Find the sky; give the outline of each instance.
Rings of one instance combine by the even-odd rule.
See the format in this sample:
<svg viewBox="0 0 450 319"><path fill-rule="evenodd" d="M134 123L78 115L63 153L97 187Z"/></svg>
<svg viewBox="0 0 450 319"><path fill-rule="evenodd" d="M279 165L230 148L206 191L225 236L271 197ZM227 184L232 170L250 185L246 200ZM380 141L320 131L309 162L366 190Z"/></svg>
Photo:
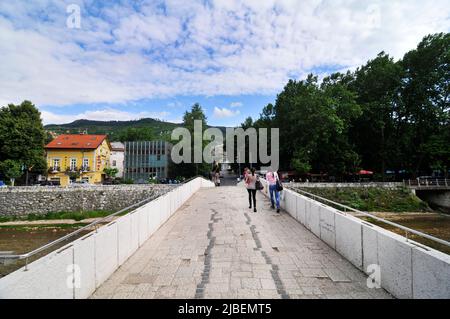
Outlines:
<svg viewBox="0 0 450 319"><path fill-rule="evenodd" d="M197 1L175 0L104 1L98 0L0 0L0 106L30 100L40 109L45 124L67 123L77 119L106 120L128 120L150 117L173 122L180 122L184 112L197 102L204 108L210 125L238 126L248 116L257 117L265 105L272 103L289 79L302 80L311 72L323 77L333 72L352 70L383 51L398 59L415 47L426 34L450 31L450 1L446 0L248 0L244 1L224 0L207 0Z"/></svg>

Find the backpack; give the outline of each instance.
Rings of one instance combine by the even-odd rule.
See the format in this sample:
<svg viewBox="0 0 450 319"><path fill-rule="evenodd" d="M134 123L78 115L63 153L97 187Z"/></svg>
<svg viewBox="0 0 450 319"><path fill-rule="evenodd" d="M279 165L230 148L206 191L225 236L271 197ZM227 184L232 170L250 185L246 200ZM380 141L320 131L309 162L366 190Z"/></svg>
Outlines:
<svg viewBox="0 0 450 319"><path fill-rule="evenodd" d="M276 176L276 190L279 192L283 190L283 186L280 180L279 181L278 173Z"/></svg>

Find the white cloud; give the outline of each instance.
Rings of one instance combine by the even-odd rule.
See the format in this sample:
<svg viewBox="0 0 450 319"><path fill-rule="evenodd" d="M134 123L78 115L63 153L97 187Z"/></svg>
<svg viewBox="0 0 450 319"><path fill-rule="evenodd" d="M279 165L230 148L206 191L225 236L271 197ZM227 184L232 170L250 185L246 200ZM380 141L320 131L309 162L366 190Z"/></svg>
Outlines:
<svg viewBox="0 0 450 319"><path fill-rule="evenodd" d="M243 103L241 102L232 102L230 105L230 107L235 108L244 106L243 105Z"/></svg>
<svg viewBox="0 0 450 319"><path fill-rule="evenodd" d="M209 95L266 94L278 93L292 75L301 78L315 69L323 70L326 65L334 69L351 68L363 63L383 50L397 58L417 46L418 42L429 33L450 31L450 2L446 0L376 0L366 1L344 0L337 1L321 0L294 1L290 0L242 1L217 0L207 4L202 1L167 0L162 11L159 1L142 1L137 4L122 2L115 4L86 0L73 0L82 6L82 30L66 29L66 2L61 0L44 0L40 1L0 1L0 105L20 102L26 98L39 105L61 106L79 103L120 103L149 98L179 95ZM87 12L98 12L98 16L89 16Z"/></svg>
<svg viewBox="0 0 450 319"><path fill-rule="evenodd" d="M233 111L229 109L225 108L223 108L215 107L214 110L213 116L218 119L234 117L240 115L240 111L239 110Z"/></svg>
<svg viewBox="0 0 450 319"><path fill-rule="evenodd" d="M102 121L107 121L111 120L116 121L120 121L137 120L143 118L152 118L164 120L171 114L168 112L140 112L136 113L128 112L110 108L105 109L89 111L77 114L57 114L52 112L46 111L41 111L41 115L44 124L63 124L72 122L76 120L83 119L95 120Z"/></svg>
<svg viewBox="0 0 450 319"><path fill-rule="evenodd" d="M169 102L167 105L168 107L173 108L179 108L183 106L183 104L182 103L178 101L173 101L175 102Z"/></svg>

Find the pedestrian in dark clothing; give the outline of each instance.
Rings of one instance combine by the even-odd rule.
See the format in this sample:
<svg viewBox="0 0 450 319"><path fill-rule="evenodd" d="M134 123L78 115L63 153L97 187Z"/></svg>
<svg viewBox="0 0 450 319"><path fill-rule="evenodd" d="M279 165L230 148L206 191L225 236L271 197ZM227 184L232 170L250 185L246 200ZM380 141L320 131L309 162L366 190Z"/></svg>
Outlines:
<svg viewBox="0 0 450 319"><path fill-rule="evenodd" d="M253 206L255 214L257 212L256 205L256 182L258 178L257 177L255 173L255 169L253 168L252 167L251 172L251 173L246 175L245 182L246 186L247 184L247 189L249 197L249 207L251 210L252 206L252 199L253 201Z"/></svg>

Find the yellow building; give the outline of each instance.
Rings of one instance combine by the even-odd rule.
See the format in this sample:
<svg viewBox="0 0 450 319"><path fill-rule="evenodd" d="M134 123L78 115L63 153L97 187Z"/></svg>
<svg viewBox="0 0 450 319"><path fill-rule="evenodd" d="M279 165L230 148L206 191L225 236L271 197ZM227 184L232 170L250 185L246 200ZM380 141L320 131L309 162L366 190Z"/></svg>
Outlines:
<svg viewBox="0 0 450 319"><path fill-rule="evenodd" d="M100 184L104 181L105 175L103 171L109 166L111 151L111 146L106 135L68 134L64 134L59 136L51 142L45 147L47 156L48 174L48 180L66 187L72 182L87 182L90 184Z"/></svg>

